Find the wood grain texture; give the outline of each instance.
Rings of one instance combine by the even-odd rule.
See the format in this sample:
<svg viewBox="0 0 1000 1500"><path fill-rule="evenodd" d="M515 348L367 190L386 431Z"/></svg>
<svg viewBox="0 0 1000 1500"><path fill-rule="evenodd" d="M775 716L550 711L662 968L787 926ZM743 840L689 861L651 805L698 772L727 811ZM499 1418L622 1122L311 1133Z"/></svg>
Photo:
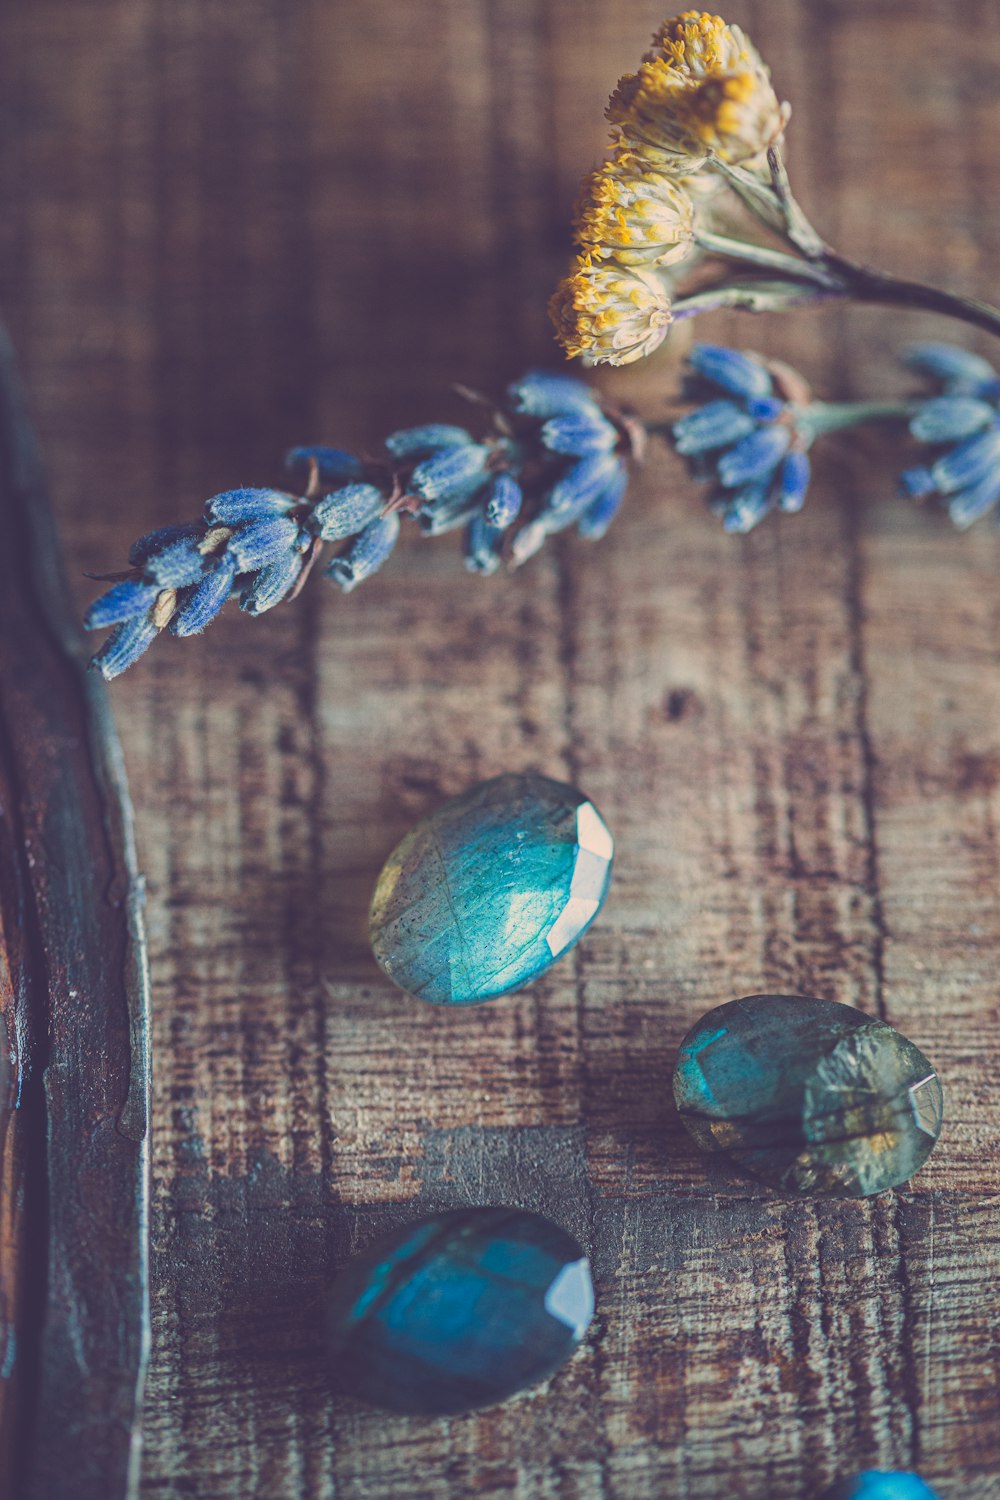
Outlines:
<svg viewBox="0 0 1000 1500"><path fill-rule="evenodd" d="M1000 1126L996 976L1000 959L1000 541L987 526L964 536L891 496L897 455L870 438L825 444L806 513L737 542L722 535L674 460L657 450L606 542L554 546L513 579L470 580L447 541L409 544L386 572L345 601L317 580L301 601L256 623L226 617L196 642L165 642L115 688L149 886L154 993L154 1365L146 1409L145 1500L497 1496L520 1500L813 1497L835 1474L871 1464L918 1466L949 1500L1000 1494ZM292 441L374 442L394 424L457 414L449 382L492 386L553 357L543 303L567 252L567 212L580 174L602 150L605 96L662 15L648 0L242 0L11 0L0 14L0 195L0 296L22 354L67 546L81 569L116 566L133 534L192 512L215 489L273 479ZM986 0L955 10L941 0L757 0L737 7L795 107L789 162L806 207L846 253L989 296L1000 245L999 15ZM506 1201L544 1209L589 1244L597 1270L598 1316L585 1350L546 1387L491 1412L445 1423L388 1418L329 1397L316 1321L323 1279L382 1227L441 1205ZM699 1013L729 997L767 988L822 994L889 1017L936 1061L946 1086L946 1128L938 1151L910 1188L871 1203L785 1203L698 1157L669 1107L669 1075L677 1042ZM366 950L364 908L382 858L411 822L477 778L530 765L581 784L617 834L617 876L604 916L574 955L523 996L454 1016L407 1001L384 983ZM903 389L893 350L945 325L915 314L836 309L779 320L712 319L700 331L788 357L827 395ZM673 377L663 361L601 380L658 414Z"/></svg>

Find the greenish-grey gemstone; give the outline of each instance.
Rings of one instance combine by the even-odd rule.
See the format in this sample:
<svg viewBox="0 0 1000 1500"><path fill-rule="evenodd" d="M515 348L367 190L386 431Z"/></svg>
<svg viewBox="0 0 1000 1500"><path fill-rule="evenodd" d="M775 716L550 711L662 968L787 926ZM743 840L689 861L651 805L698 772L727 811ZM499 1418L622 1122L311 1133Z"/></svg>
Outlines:
<svg viewBox="0 0 1000 1500"><path fill-rule="evenodd" d="M867 1470L839 1481L823 1494L822 1500L937 1500L936 1492L918 1475L910 1471L885 1471Z"/></svg>
<svg viewBox="0 0 1000 1500"><path fill-rule="evenodd" d="M446 803L406 835L388 859L378 878L370 910L370 936L374 955L385 973L406 992L437 1005L479 1003L521 988L542 974L575 944L601 910L610 883L613 852L612 836L593 804L575 788L532 772L497 776Z"/></svg>
<svg viewBox="0 0 1000 1500"><path fill-rule="evenodd" d="M575 1238L543 1216L515 1208L471 1207L440 1214L397 1229L355 1260L337 1277L327 1302L327 1341L333 1380L346 1393L396 1412L432 1415L455 1413L493 1404L552 1374L581 1342L593 1314L593 1293L588 1262Z"/></svg>
<svg viewBox="0 0 1000 1500"><path fill-rule="evenodd" d="M673 1081L674 1096L684 1125L702 1149L722 1155L759 1180L788 1193L860 1198L879 1193L905 1182L925 1163L939 1135L944 1101L939 1078L925 1056L894 1028L849 1006L822 999L791 995L753 995L716 1007L700 1019L681 1044Z"/></svg>

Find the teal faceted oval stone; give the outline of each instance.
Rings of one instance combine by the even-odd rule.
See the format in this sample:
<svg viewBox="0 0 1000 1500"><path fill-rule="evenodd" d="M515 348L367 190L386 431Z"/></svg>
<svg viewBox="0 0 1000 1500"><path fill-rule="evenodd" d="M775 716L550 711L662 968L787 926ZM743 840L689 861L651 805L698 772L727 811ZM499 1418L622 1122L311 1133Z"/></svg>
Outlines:
<svg viewBox="0 0 1000 1500"><path fill-rule="evenodd" d="M824 1493L823 1500L937 1500L936 1492L918 1475L909 1471L891 1471L869 1470L841 1480Z"/></svg>
<svg viewBox="0 0 1000 1500"><path fill-rule="evenodd" d="M370 912L370 938L376 960L390 978L408 993L438 1005L477 1003L519 989L542 974L575 944L601 910L611 880L613 838L593 804L574 788L533 772L500 775L449 801L407 834L390 856L378 877Z"/></svg>
<svg viewBox="0 0 1000 1500"><path fill-rule="evenodd" d="M702 1017L681 1043L673 1080L674 1097L684 1125L702 1149L722 1155L754 1177L787 1193L859 1198L879 1193L906 1181L925 1163L938 1137L942 1123L943 1091L933 1067L919 1050L892 1027L849 1006L822 999L791 995L752 995L717 1007Z"/></svg>
<svg viewBox="0 0 1000 1500"><path fill-rule="evenodd" d="M328 1349L334 1383L346 1393L395 1412L430 1415L456 1413L498 1402L553 1373L580 1343L593 1315L593 1294L588 1261L572 1236L545 1217L513 1208L472 1207L443 1213L397 1229L352 1262L334 1282L326 1313Z"/></svg>

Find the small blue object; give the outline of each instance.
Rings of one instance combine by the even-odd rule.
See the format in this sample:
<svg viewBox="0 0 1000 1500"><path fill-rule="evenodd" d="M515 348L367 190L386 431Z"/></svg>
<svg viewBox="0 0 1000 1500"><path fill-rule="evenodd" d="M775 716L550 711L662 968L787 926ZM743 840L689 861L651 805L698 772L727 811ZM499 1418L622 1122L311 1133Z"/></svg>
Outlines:
<svg viewBox="0 0 1000 1500"><path fill-rule="evenodd" d="M616 428L597 410L592 413L573 413L554 417L545 422L541 430L541 439L543 446L553 452L577 457L612 451L618 445L618 433Z"/></svg>
<svg viewBox="0 0 1000 1500"><path fill-rule="evenodd" d="M337 541L358 533L379 514L386 504L386 495L376 486L366 483L354 483L332 491L315 504L309 520L310 526L323 541Z"/></svg>
<svg viewBox="0 0 1000 1500"><path fill-rule="evenodd" d="M214 568L195 586L189 590L179 599L177 610L169 622L169 629L176 637L185 637L200 633L219 613L230 596L236 574L236 564L234 559L225 556L218 560Z"/></svg>
<svg viewBox="0 0 1000 1500"><path fill-rule="evenodd" d="M247 614L258 616L279 604L294 587L302 570L304 560L302 551L291 551L283 554L275 561L261 568L243 590L240 599L240 608Z"/></svg>
<svg viewBox="0 0 1000 1500"><path fill-rule="evenodd" d="M940 382L943 392L914 403L909 426L914 439L938 449L927 462L904 470L899 479L902 494L921 501L935 496L943 501L954 524L963 529L1000 506L1000 376L986 360L960 347L947 344L923 344L910 349L906 357L908 364Z"/></svg>
<svg viewBox="0 0 1000 1500"><path fill-rule="evenodd" d="M692 456L727 447L755 431L756 419L745 408L732 401L721 399L709 402L677 421L673 426L674 445L677 452L683 456Z"/></svg>
<svg viewBox="0 0 1000 1500"><path fill-rule="evenodd" d="M575 1238L545 1217L513 1207L472 1207L447 1212L398 1228L348 1265L334 1282L326 1306L327 1347L333 1381L344 1393L395 1412L426 1416L453 1414L495 1404L551 1375L578 1347L593 1316L593 1292L588 1262Z"/></svg>
<svg viewBox="0 0 1000 1500"><path fill-rule="evenodd" d="M362 470L361 460L349 452L328 446L319 445L293 448L286 456L285 463L290 472L308 480L314 469L320 482L325 485L341 483L360 477Z"/></svg>
<svg viewBox="0 0 1000 1500"><path fill-rule="evenodd" d="M480 508L468 524L464 541L463 552L466 567L469 571L488 576L496 572L501 564L501 550L504 538L504 530L492 525L486 518L485 514Z"/></svg>
<svg viewBox="0 0 1000 1500"><path fill-rule="evenodd" d="M417 464L411 476L410 485L412 491L427 502L446 503L467 498L486 482L486 463L490 451L481 444L467 444L441 448Z"/></svg>
<svg viewBox="0 0 1000 1500"><path fill-rule="evenodd" d="M125 671L141 657L157 636L158 628L146 615L131 619L119 625L105 641L92 660L90 665L100 673L106 681L110 681Z"/></svg>
<svg viewBox="0 0 1000 1500"><path fill-rule="evenodd" d="M432 423L396 431L385 440L385 446L396 459L414 458L448 448L469 446L473 444L472 436L466 429L450 424L436 424Z"/></svg>
<svg viewBox="0 0 1000 1500"><path fill-rule="evenodd" d="M127 621L145 613L154 602L160 590L160 585L129 578L117 583L91 605L86 614L84 624L86 629L101 629Z"/></svg>
<svg viewBox="0 0 1000 1500"><path fill-rule="evenodd" d="M569 376L544 372L530 372L508 387L508 400L513 411L542 420L565 413L577 411L589 412L601 410L593 391L586 383Z"/></svg>
<svg viewBox="0 0 1000 1500"><path fill-rule="evenodd" d="M933 1067L915 1046L886 1023L843 1004L807 996L759 994L726 1003L706 1013L681 1042L672 1088L682 1122L703 1151L718 1153L750 1175L786 1193L855 1198L876 1194L900 1185L922 1167L936 1143L942 1122L942 1088Z"/></svg>
<svg viewBox="0 0 1000 1500"><path fill-rule="evenodd" d="M512 525L520 513L523 502L523 493L521 485L511 474L501 472L494 477L487 492L486 517L490 524L502 529Z"/></svg>
<svg viewBox="0 0 1000 1500"><path fill-rule="evenodd" d="M346 553L332 560L324 570L326 575L346 593L351 592L357 585L377 571L389 557L398 539L400 525L398 513L393 512L374 520L357 536Z"/></svg>
<svg viewBox="0 0 1000 1500"><path fill-rule="evenodd" d="M822 1500L938 1500L937 1493L917 1474L907 1471L868 1470L838 1481L824 1493Z"/></svg>
<svg viewBox="0 0 1000 1500"><path fill-rule="evenodd" d="M736 488L750 481L770 479L790 446L792 435L789 426L773 424L758 428L722 455L718 462L717 469L720 482L726 488Z"/></svg>
<svg viewBox="0 0 1000 1500"><path fill-rule="evenodd" d="M236 526L253 520L282 515L301 502L294 496L285 492L262 488L241 488L221 493L212 497L205 503L205 515L212 523L229 526Z"/></svg>
<svg viewBox="0 0 1000 1500"><path fill-rule="evenodd" d="M157 583L160 588L182 588L196 582L206 570L206 560L199 549L201 539L205 535L202 527L201 535L175 541L156 551L146 559L143 570L146 578Z"/></svg>
<svg viewBox="0 0 1000 1500"><path fill-rule="evenodd" d="M772 377L763 364L746 353L725 347L706 344L695 344L689 356L689 364L696 374L735 395L745 398L763 398L771 396L773 389Z"/></svg>
<svg viewBox="0 0 1000 1500"><path fill-rule="evenodd" d="M609 889L614 840L595 807L576 789L532 772L498 776L451 800L412 830L390 855L378 878L370 910L370 935L375 958L389 978L407 992L435 1005L476 1004L521 988L543 974L577 942L599 913Z"/></svg>
<svg viewBox="0 0 1000 1500"><path fill-rule="evenodd" d="M299 526L293 519L286 517L275 517L251 522L232 534L226 545L227 554L234 559L240 572L252 572L277 560L297 545L299 534Z"/></svg>

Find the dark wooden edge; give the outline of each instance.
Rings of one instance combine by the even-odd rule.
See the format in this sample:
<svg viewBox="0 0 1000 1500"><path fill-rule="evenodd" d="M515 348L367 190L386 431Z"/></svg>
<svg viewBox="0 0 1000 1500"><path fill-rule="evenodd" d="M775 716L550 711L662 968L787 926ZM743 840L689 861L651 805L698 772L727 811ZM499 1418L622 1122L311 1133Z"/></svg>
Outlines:
<svg viewBox="0 0 1000 1500"><path fill-rule="evenodd" d="M0 1047L0 1495L25 1500L125 1500L137 1492L141 1396L148 1357L149 993L141 879L122 755L104 683L87 669L87 648L75 624L41 470L9 344L0 332L0 1013L5 1031Z"/></svg>

